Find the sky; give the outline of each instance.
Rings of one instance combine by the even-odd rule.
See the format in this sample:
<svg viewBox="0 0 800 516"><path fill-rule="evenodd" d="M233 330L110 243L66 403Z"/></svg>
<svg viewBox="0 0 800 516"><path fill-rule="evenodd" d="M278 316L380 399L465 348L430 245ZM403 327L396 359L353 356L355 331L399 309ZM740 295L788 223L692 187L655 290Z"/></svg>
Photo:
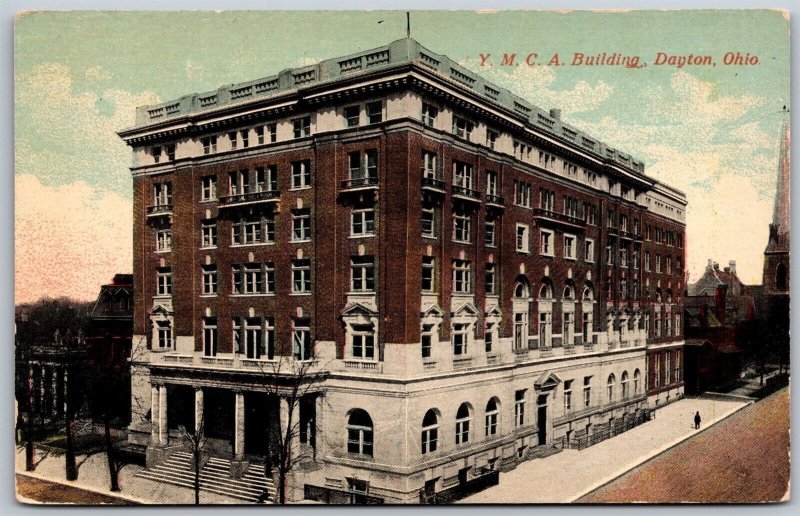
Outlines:
<svg viewBox="0 0 800 516"><path fill-rule="evenodd" d="M739 276L747 284L760 283L775 188L784 106L789 107L789 23L783 12L752 11L662 11L594 12L584 11L412 12L412 37L431 50L445 55L542 108L560 107L564 121L645 162L647 174L687 193L687 263L691 282L699 278L709 258L724 264L736 259ZM15 301L20 302L64 295L89 301L115 273L132 271L131 153L115 132L133 125L135 107L275 74L281 70L381 46L406 35L406 13L398 11L328 12L71 12L30 13L17 19L15 30ZM569 66L575 51L589 56L604 52L640 57L647 67L630 69L616 66ZM557 52L564 66L499 66L502 53L516 53L518 62L534 51L545 61ZM655 66L657 52L678 56L711 55L716 66ZM758 57L758 64L724 66L727 51ZM495 66L481 66L481 55L489 53Z"/></svg>

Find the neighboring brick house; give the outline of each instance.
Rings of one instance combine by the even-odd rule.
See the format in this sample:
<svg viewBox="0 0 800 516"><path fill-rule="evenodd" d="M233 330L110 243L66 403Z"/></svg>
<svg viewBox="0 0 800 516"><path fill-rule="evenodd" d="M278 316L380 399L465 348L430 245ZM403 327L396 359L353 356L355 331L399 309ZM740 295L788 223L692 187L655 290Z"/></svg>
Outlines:
<svg viewBox="0 0 800 516"><path fill-rule="evenodd" d="M365 493L392 503L409 503L466 484L491 469L512 467L535 452L596 431L614 431L648 404L646 353L682 350L686 199L684 194L645 175L642 163L562 121L558 109L544 111L408 38L375 49L137 110L136 125L119 133L134 152L134 332L131 442L147 446L150 465L163 460L175 446L177 425L192 426L201 413L216 453L233 459L232 474L265 453L264 425L280 425L290 415L286 396L271 396L254 370L267 364L313 361L324 378L301 402L298 415L304 429L295 445L313 457L294 473L291 499L303 498L304 489ZM679 360L654 368L668 383L655 396L682 393Z"/></svg>
<svg viewBox="0 0 800 516"><path fill-rule="evenodd" d="M730 385L738 379L741 372L743 351L740 345L745 332L749 329L748 324L753 321L755 308L753 297L746 286L738 279L735 261L730 261L728 266L721 270L718 263L709 260L703 275L694 284L690 284L685 301L686 342L686 353L685 376L687 393L698 394L708 390L718 390Z"/></svg>

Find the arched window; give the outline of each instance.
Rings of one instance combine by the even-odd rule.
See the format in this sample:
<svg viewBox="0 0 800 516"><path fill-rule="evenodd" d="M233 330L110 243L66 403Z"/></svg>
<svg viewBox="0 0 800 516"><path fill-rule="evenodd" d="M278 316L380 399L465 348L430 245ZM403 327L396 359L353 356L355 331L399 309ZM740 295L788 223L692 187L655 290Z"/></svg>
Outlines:
<svg viewBox="0 0 800 516"><path fill-rule="evenodd" d="M421 446L422 454L436 451L438 446L438 417L434 409L429 409L424 416L422 423Z"/></svg>
<svg viewBox="0 0 800 516"><path fill-rule="evenodd" d="M586 286L583 291L583 301L589 301L589 302L593 301L594 297L594 292L592 288L588 286Z"/></svg>
<svg viewBox="0 0 800 516"><path fill-rule="evenodd" d="M779 263L776 269L776 289L779 291L784 291L788 290L787 279L787 274L786 267L783 263Z"/></svg>
<svg viewBox="0 0 800 516"><path fill-rule="evenodd" d="M629 394L629 376L627 371L623 371L621 378L621 388L622 398L624 399L628 398Z"/></svg>
<svg viewBox="0 0 800 516"><path fill-rule="evenodd" d="M574 292L573 288L569 285L566 285L563 291L563 296L561 297L565 300L570 300L574 299Z"/></svg>
<svg viewBox="0 0 800 516"><path fill-rule="evenodd" d="M348 453L371 457L373 456L373 423L368 413L361 409L356 409L351 412L347 425L348 433Z"/></svg>
<svg viewBox="0 0 800 516"><path fill-rule="evenodd" d="M613 373L609 375L607 382L607 393L609 402L613 402L614 398L614 390L616 379Z"/></svg>
<svg viewBox="0 0 800 516"><path fill-rule="evenodd" d="M634 370L634 395L637 396L639 395L640 387L641 374L639 369Z"/></svg>
<svg viewBox="0 0 800 516"><path fill-rule="evenodd" d="M514 291L514 297L518 299L527 299L530 295L530 291L529 286L526 282L518 281L515 286Z"/></svg>
<svg viewBox="0 0 800 516"><path fill-rule="evenodd" d="M497 398L492 397L486 405L485 430L486 437L497 434L498 420L498 407Z"/></svg>
<svg viewBox="0 0 800 516"><path fill-rule="evenodd" d="M655 295L655 302L657 303L661 303L662 301L662 293L661 289L657 289Z"/></svg>
<svg viewBox="0 0 800 516"><path fill-rule="evenodd" d="M552 288L547 284L543 284L540 289L539 296L540 299L551 299L553 294L552 293Z"/></svg>
<svg viewBox="0 0 800 516"><path fill-rule="evenodd" d="M470 409L466 403L462 403L459 408L456 415L456 445L460 444L467 443L469 440L471 416Z"/></svg>

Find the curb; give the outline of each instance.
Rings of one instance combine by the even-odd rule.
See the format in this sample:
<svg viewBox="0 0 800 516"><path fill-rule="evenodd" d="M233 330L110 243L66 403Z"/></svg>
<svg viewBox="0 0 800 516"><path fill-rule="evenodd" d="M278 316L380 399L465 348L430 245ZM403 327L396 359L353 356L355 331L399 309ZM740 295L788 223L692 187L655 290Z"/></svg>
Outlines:
<svg viewBox="0 0 800 516"><path fill-rule="evenodd" d="M665 445L657 449L637 463L625 468L625 469L609 476L595 484L583 492L564 503L574 504L581 498L587 496L628 473L684 442L697 435L708 430L742 410L753 405L753 400L748 397L749 403L737 408L728 414L713 423L694 433L688 434Z"/></svg>
<svg viewBox="0 0 800 516"><path fill-rule="evenodd" d="M56 484L67 487L71 487L89 492L114 498L141 505L152 505L154 502L121 493L114 493L110 491L101 489L94 486L78 483L73 483L56 479L39 474L25 471L15 471L15 475L27 477ZM18 501L21 497L17 494Z"/></svg>

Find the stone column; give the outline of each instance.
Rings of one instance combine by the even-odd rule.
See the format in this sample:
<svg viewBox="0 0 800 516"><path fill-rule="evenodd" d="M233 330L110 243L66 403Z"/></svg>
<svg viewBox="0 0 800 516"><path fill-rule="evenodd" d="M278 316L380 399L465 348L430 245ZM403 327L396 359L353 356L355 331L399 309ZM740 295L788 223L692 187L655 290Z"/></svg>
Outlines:
<svg viewBox="0 0 800 516"><path fill-rule="evenodd" d="M159 386L152 383L151 390L151 442L156 445L159 441Z"/></svg>
<svg viewBox="0 0 800 516"><path fill-rule="evenodd" d="M314 441L315 447L314 451L315 459L319 459L323 458L325 453L324 440L324 431L323 427L324 415L324 395L321 393L316 396L315 403L314 430Z"/></svg>
<svg viewBox="0 0 800 516"><path fill-rule="evenodd" d="M244 456L245 444L245 415L244 396L242 391L235 391L235 431L234 454L236 460L242 460Z"/></svg>
<svg viewBox="0 0 800 516"><path fill-rule="evenodd" d="M195 391L195 426L194 431L195 435L199 435L204 433L204 394L202 388L196 386Z"/></svg>
<svg viewBox="0 0 800 516"><path fill-rule="evenodd" d="M300 451L299 434L300 425L299 418L299 399L295 401L291 416L291 423L289 416L290 409L289 399L285 397L281 397L280 408L280 428L281 434L284 438L288 435L290 440L289 443L289 459L292 460L299 456ZM291 424L291 427L286 426Z"/></svg>
<svg viewBox="0 0 800 516"><path fill-rule="evenodd" d="M159 397L158 410L159 443L163 446L167 445L169 440L168 431L168 426L167 385L160 385L158 388Z"/></svg>

